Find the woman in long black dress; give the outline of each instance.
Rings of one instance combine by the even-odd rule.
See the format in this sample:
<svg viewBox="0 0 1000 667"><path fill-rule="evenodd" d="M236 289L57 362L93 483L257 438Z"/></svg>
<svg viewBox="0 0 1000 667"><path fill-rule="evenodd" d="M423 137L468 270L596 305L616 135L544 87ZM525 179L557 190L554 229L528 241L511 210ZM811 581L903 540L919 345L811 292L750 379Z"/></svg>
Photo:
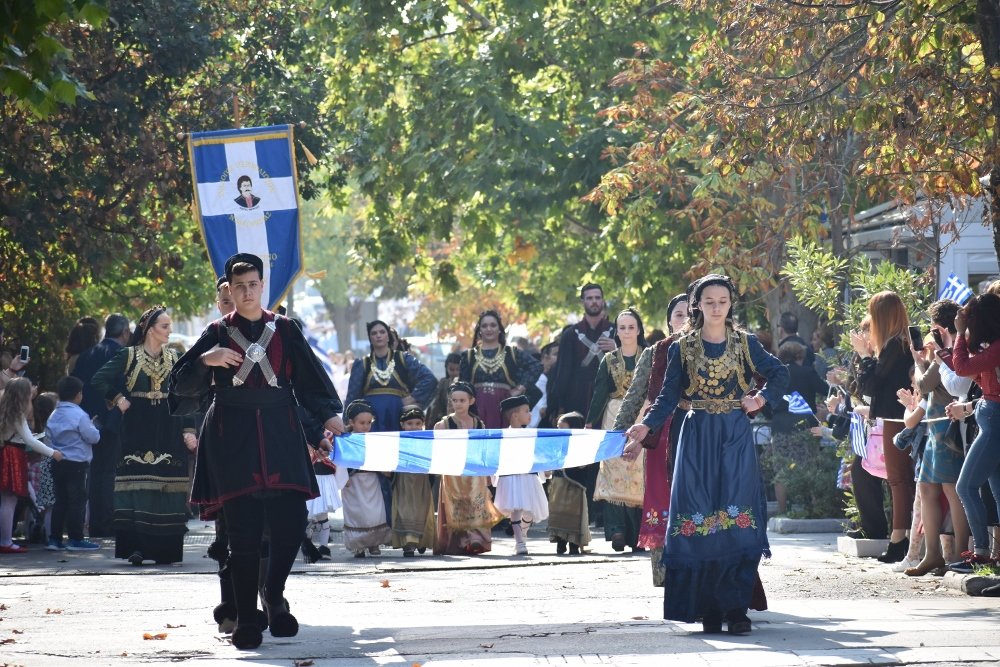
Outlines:
<svg viewBox="0 0 1000 667"><path fill-rule="evenodd" d="M166 346L171 332L171 319L163 306L155 306L142 314L128 347L124 348L94 375L91 383L123 414L121 427L122 455L116 468L113 525L115 536L115 557L129 560L134 566L150 560L160 564L180 562L183 556L183 539L186 532L187 509L186 502L189 490L188 453L183 438L185 424L181 418L171 417L167 402L167 379L176 359L175 352Z"/></svg>

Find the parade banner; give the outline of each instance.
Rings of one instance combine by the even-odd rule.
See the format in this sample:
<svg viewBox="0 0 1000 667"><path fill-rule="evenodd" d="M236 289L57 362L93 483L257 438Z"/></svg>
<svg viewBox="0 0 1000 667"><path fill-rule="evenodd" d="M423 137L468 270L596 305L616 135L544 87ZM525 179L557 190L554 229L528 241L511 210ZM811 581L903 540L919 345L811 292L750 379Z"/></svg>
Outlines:
<svg viewBox="0 0 1000 667"><path fill-rule="evenodd" d="M301 248L293 128L288 125L192 133L188 137L188 146L192 167L195 210L215 273L222 276L227 258L238 252L252 253L264 259L264 291L261 305L273 311L301 271L303 265Z"/></svg>
<svg viewBox="0 0 1000 667"><path fill-rule="evenodd" d="M460 430L439 430L346 434L335 438L332 460L337 466L364 470L439 474L455 476L479 476L533 473L581 466L620 456L626 440L623 432L582 429L490 429Z"/></svg>

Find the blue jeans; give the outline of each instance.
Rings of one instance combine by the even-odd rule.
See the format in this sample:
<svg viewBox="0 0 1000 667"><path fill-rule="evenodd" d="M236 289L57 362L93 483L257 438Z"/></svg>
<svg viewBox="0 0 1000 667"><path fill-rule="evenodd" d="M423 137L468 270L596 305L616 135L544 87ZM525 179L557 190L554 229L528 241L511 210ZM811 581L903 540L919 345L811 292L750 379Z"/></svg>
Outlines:
<svg viewBox="0 0 1000 667"><path fill-rule="evenodd" d="M975 548L981 550L988 550L990 546L986 507L980 495L980 487L988 481L994 497L998 502L998 511L1000 511L1000 403L981 399L977 402L976 419L980 432L970 447L956 485L956 489L966 512Z"/></svg>

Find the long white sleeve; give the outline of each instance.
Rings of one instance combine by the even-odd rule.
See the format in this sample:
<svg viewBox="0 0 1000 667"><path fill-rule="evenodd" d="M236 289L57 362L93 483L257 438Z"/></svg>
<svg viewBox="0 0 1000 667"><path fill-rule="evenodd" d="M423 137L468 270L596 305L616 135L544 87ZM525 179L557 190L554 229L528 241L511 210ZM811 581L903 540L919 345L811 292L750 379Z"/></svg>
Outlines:
<svg viewBox="0 0 1000 667"><path fill-rule="evenodd" d="M52 457L54 450L35 438L32 434L25 419L22 419L18 425L16 434L13 436L12 441L23 443L30 450L44 455L48 457Z"/></svg>
<svg viewBox="0 0 1000 667"><path fill-rule="evenodd" d="M945 364L941 364L939 367L942 385L948 393L959 400L964 399L968 393L973 381L973 377L963 377L958 375Z"/></svg>

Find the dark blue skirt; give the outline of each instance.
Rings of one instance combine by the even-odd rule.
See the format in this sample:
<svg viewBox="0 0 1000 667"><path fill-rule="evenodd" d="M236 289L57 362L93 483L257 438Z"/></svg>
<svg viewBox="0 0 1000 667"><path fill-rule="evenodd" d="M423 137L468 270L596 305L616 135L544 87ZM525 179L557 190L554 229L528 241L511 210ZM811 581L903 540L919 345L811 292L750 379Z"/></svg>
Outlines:
<svg viewBox="0 0 1000 667"><path fill-rule="evenodd" d="M735 410L724 414L710 414L704 411L689 411L684 418L675 466L663 560L666 571L664 606L664 618L693 623L708 614L726 613L731 610L745 611L750 605L761 556L770 555L766 532L766 505L749 418L741 411Z"/></svg>

